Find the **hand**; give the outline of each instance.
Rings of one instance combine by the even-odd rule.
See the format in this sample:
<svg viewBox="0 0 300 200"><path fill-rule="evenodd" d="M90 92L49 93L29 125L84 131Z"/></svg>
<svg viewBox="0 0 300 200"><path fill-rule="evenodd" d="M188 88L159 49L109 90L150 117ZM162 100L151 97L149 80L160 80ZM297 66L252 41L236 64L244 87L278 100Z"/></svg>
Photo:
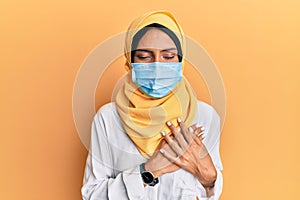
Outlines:
<svg viewBox="0 0 300 200"><path fill-rule="evenodd" d="M179 166L171 162L159 152L160 149L164 149L166 151L170 152L170 154L174 156L176 155L172 153L170 148L167 144L165 140L161 140L161 141L157 149L151 157L145 164L145 167L146 171L150 171L154 176L155 178L160 176L163 174L173 172L179 169Z"/></svg>
<svg viewBox="0 0 300 200"><path fill-rule="evenodd" d="M159 150L169 152L170 155L175 157L176 155L176 153L172 151L171 147L167 144L165 140L162 140L157 148L157 149L151 157L145 164L145 168L146 170L151 172L154 176L154 177L158 177L166 173L170 173L178 170L180 167L168 159L163 155L161 154ZM199 132L199 134L201 130L199 129L202 127L196 127L196 125L194 125L189 128L195 130L195 132ZM164 137L166 133L162 132L162 134ZM170 137L172 138L173 136L171 135Z"/></svg>
<svg viewBox="0 0 300 200"><path fill-rule="evenodd" d="M158 177L166 173L170 173L178 170L180 167L168 159L163 155L159 152L159 150L169 152L169 154L175 157L176 156L177 156L175 152L173 152L171 148L167 143L165 140L162 140L158 146L157 149L151 157L145 164L145 168L146 170L151 172L154 176L154 177ZM201 130L199 129L202 127L196 127L196 125L194 125L189 128L195 130L195 132L199 132L199 134ZM165 136L166 132L162 132L162 136ZM169 136L172 138L173 136L174 135Z"/></svg>
<svg viewBox="0 0 300 200"><path fill-rule="evenodd" d="M165 135L164 138L170 148L166 149L161 149L161 153L170 161L189 172L196 176L201 184L206 188L212 188L216 179L217 173L211 158L209 154L202 141L204 137L203 136L204 127L196 126L196 129L192 127L188 129L184 123L178 118L178 122L180 126L180 129L176 128L171 122L166 122L174 136L174 138L170 137L169 135Z"/></svg>

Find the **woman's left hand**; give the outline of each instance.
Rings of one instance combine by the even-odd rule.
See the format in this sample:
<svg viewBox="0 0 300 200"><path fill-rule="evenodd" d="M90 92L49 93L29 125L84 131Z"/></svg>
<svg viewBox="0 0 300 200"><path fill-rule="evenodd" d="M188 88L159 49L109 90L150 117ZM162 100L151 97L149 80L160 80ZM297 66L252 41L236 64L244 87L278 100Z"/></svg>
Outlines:
<svg viewBox="0 0 300 200"><path fill-rule="evenodd" d="M212 188L216 179L217 172L210 156L207 150L202 141L204 137L203 136L204 127L193 125L188 129L185 124L179 118L178 121L180 128L176 128L171 122L166 122L171 131L174 136L173 139L169 135L163 134L165 140L171 148L169 148L169 151L161 150L160 152L168 159L175 164L196 176L202 185L207 189ZM177 157L172 156L176 152Z"/></svg>

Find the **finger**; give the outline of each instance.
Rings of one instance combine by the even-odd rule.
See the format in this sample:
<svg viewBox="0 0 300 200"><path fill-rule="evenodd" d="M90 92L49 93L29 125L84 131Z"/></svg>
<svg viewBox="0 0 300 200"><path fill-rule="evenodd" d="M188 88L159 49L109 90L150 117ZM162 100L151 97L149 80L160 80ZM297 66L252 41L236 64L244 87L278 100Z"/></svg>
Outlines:
<svg viewBox="0 0 300 200"><path fill-rule="evenodd" d="M189 130L192 134L196 128L197 129L198 124L196 124L198 123L194 124L189 127Z"/></svg>
<svg viewBox="0 0 300 200"><path fill-rule="evenodd" d="M205 128L203 126L199 126L198 124L198 128L195 130L194 135L197 137L194 137L195 142L199 145L202 145L202 142L205 137L205 131L204 133Z"/></svg>
<svg viewBox="0 0 300 200"><path fill-rule="evenodd" d="M177 140L179 145L180 145L183 150L187 149L188 147L188 141L185 139L184 134L187 134L188 131L186 127L181 127L180 122L181 123L183 123L179 117L177 120L179 125L180 125L179 129L178 127L177 129L177 133L175 135L176 140Z"/></svg>
<svg viewBox="0 0 300 200"><path fill-rule="evenodd" d="M182 150L181 148L175 140L174 140L168 135L163 131L161 133L165 140L171 148L177 155L181 155L182 154Z"/></svg>
<svg viewBox="0 0 300 200"><path fill-rule="evenodd" d="M193 125L188 128L190 135L192 135L193 139L195 137L193 136L197 136L203 131L201 130L202 128L201 129L202 126L198 124L195 124Z"/></svg>
<svg viewBox="0 0 300 200"><path fill-rule="evenodd" d="M195 128L196 130L196 124L191 125L188 129L192 134L194 131Z"/></svg>
<svg viewBox="0 0 300 200"><path fill-rule="evenodd" d="M195 128L196 127L193 131L195 132L192 132L198 136L202 135L203 132L204 134L205 128L205 127L199 124L196 124ZM190 129L192 129L191 127Z"/></svg>
<svg viewBox="0 0 300 200"><path fill-rule="evenodd" d="M181 122L183 121L179 118L178 117L178 122L180 126L181 132L182 133L185 140L189 145L193 140L192 133L191 135L187 127L184 122Z"/></svg>
<svg viewBox="0 0 300 200"><path fill-rule="evenodd" d="M182 149L186 149L188 145L187 144L185 141L185 140L181 133L181 129L176 128L171 122L167 121L167 123L166 123L169 128L173 134L174 134L175 138Z"/></svg>
<svg viewBox="0 0 300 200"><path fill-rule="evenodd" d="M194 126L190 126L189 129L188 127L189 133L193 139L197 136L195 133L197 130L196 126L192 125ZM195 130L193 129L195 126Z"/></svg>
<svg viewBox="0 0 300 200"><path fill-rule="evenodd" d="M205 127L201 126L199 126L194 132L194 134L198 136L198 137L203 136L204 136L205 132L203 131L205 131Z"/></svg>
<svg viewBox="0 0 300 200"><path fill-rule="evenodd" d="M193 140L195 140L198 145L201 145L201 141L198 141L200 140L196 137L201 136L201 131L202 133L201 126L198 124L194 124L188 128L190 136L191 136Z"/></svg>
<svg viewBox="0 0 300 200"><path fill-rule="evenodd" d="M167 144L165 140L161 140L159 144L155 150L155 151L159 151L159 149L164 148L166 145L167 147Z"/></svg>
<svg viewBox="0 0 300 200"><path fill-rule="evenodd" d="M176 135L178 133L178 129L176 129L176 127L169 121L166 122L166 123L169 128L174 135Z"/></svg>
<svg viewBox="0 0 300 200"><path fill-rule="evenodd" d="M194 142L199 146L203 146L203 139L200 135L200 137L196 136L194 138Z"/></svg>
<svg viewBox="0 0 300 200"><path fill-rule="evenodd" d="M180 128L178 128L178 131L176 135L175 134L175 138L177 141L182 150L186 150L187 149L189 145L185 138L184 137L182 133L182 129Z"/></svg>
<svg viewBox="0 0 300 200"><path fill-rule="evenodd" d="M160 149L160 153L171 162L178 165L179 163L180 158L178 157L172 156L169 152L164 150L165 149Z"/></svg>
<svg viewBox="0 0 300 200"><path fill-rule="evenodd" d="M164 145L163 148L160 149L164 149L164 150L169 152L169 154L175 157L178 155L173 151L173 150L168 144L165 140L161 140L164 141Z"/></svg>

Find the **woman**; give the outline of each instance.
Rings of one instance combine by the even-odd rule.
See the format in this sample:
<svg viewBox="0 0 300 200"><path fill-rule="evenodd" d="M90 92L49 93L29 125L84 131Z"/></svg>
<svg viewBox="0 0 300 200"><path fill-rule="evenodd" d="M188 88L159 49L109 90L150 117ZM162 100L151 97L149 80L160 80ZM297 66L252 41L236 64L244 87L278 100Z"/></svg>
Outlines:
<svg viewBox="0 0 300 200"><path fill-rule="evenodd" d="M218 199L222 190L222 165L219 154L219 116L212 107L205 103L197 100L189 83L182 75L184 67L184 35L179 25L171 13L164 11L156 11L147 13L133 21L127 32L125 46L126 65L129 70L123 86L118 92L115 103L106 104L96 113L92 125L90 152L87 159L82 193L83 199L147 199L152 200L159 199L163 200L172 199Z"/></svg>

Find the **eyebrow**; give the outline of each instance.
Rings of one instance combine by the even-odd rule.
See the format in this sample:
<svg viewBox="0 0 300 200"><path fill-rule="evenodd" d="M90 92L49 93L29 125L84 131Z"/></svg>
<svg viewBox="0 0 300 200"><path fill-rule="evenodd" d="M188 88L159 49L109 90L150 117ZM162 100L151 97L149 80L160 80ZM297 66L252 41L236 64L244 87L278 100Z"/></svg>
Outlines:
<svg viewBox="0 0 300 200"><path fill-rule="evenodd" d="M137 49L134 51L140 51L144 52L153 53L153 51L145 49ZM167 48L169 49L164 49L159 52L162 52L176 50L178 49L176 48Z"/></svg>

